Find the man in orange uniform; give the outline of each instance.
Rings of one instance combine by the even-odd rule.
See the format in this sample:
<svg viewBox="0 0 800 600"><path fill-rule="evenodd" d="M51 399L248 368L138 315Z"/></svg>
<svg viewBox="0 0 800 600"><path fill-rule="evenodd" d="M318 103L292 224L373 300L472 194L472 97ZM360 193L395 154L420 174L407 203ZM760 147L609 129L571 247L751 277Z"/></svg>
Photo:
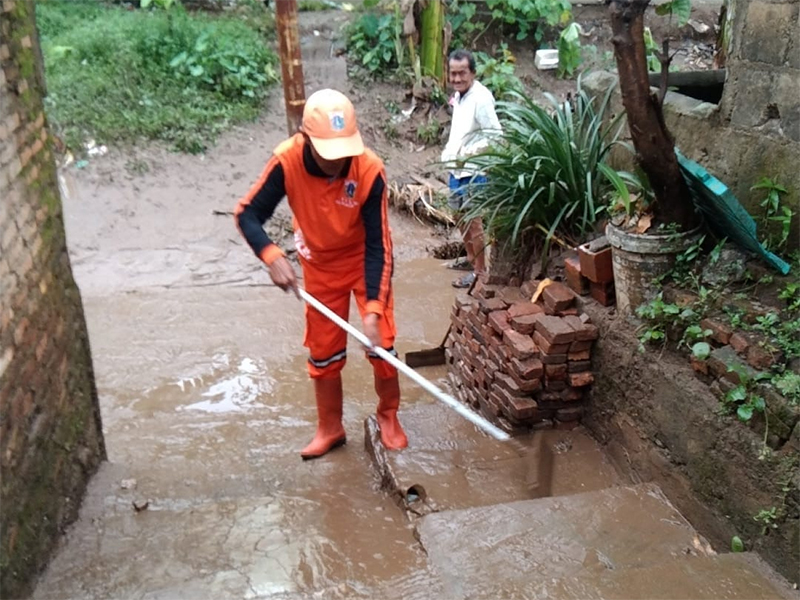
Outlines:
<svg viewBox="0 0 800 600"><path fill-rule="evenodd" d="M284 291L297 290L296 273L281 249L270 240L262 227L285 195L294 216L295 242L303 272L305 290L347 321L352 292L363 320L364 333L373 344L392 352L396 334L391 283L393 268L392 244L387 217L387 189L383 163L373 152L365 148L358 129L353 104L339 91L327 89L314 93L305 104L301 131L279 145L258 180L234 210L237 226L254 252L267 265L272 281ZM310 444L300 452L303 459L316 458L345 443L346 435L342 423L343 398L341 372L346 360L346 333L314 308L306 306L306 327L304 344L309 350L308 371L314 383L318 417L317 432ZM384 447L398 449L407 447L407 438L397 418L400 396L398 373L393 367L370 352L378 398L377 418Z"/></svg>

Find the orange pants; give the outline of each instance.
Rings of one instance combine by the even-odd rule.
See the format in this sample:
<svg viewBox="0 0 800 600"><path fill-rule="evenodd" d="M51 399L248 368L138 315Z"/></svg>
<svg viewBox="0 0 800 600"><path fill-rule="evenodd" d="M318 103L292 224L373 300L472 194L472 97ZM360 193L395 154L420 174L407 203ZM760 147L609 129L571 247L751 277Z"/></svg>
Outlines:
<svg viewBox="0 0 800 600"><path fill-rule="evenodd" d="M347 261L333 269L323 268L301 259L305 290L347 322L349 318L350 296L354 294L359 312L363 319L367 302L364 275L363 259ZM306 324L304 344L309 350L308 370L311 378L330 378L339 375L346 362L347 333L313 307L306 305L305 310ZM393 295L390 289L384 312L379 319L379 328L382 348L396 355L393 347L396 335L396 329L393 312ZM383 379L396 376L396 369L372 353L366 352L376 376Z"/></svg>

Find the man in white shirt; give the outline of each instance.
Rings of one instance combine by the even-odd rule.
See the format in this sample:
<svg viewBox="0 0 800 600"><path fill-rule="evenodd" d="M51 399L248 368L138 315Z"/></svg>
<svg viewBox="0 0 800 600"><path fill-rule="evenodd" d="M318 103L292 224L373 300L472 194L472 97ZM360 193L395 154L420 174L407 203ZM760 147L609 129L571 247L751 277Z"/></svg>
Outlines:
<svg viewBox="0 0 800 600"><path fill-rule="evenodd" d="M456 92L452 100L453 110L449 139L442 154L442 160L450 167L449 182L451 193L448 203L453 210L463 214L469 202L470 189L485 182L487 178L465 160L487 147L491 138L501 133L501 127L495 111L495 100L491 92L475 78L476 70L475 60L471 52L464 50L456 50L450 54L448 62L449 80ZM453 286L459 288L468 288L477 277L483 277L486 272L485 247L482 220L478 218L469 221L459 220L459 227L463 236L468 259L473 267L474 271L454 281Z"/></svg>

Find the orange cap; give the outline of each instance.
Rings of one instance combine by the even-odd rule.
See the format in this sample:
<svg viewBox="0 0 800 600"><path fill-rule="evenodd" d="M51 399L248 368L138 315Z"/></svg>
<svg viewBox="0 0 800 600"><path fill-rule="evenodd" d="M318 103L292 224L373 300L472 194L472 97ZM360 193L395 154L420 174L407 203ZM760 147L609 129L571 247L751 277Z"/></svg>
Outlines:
<svg viewBox="0 0 800 600"><path fill-rule="evenodd" d="M302 127L304 132L308 135L315 149L321 157L327 160L336 160L341 158L361 155L364 151L363 141L357 127L355 110L349 99L342 93L332 89L323 89L312 94L307 100L304 107Z"/></svg>

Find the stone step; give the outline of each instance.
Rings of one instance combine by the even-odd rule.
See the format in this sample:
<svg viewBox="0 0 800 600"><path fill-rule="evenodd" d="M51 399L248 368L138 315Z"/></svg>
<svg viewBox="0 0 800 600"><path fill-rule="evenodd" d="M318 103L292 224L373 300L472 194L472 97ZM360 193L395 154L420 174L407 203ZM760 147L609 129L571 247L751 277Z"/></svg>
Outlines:
<svg viewBox="0 0 800 600"><path fill-rule="evenodd" d="M443 405L418 403L401 410L400 418L409 438L409 447L401 452L386 452L381 445L374 417L367 419L365 426L366 444L385 486L408 511L411 516L420 516L438 511L461 509L529 499L543 495L530 489L528 482L531 470L535 468L536 458L524 448L532 444L532 438L516 438L520 445L500 442L478 431L476 427ZM552 457L550 468L552 476L548 495L565 495L600 489L620 484L621 480L594 440L580 428L570 431L549 430L535 433L544 437L544 443Z"/></svg>
<svg viewBox="0 0 800 600"><path fill-rule="evenodd" d="M614 598L647 598L653 600L671 600L677 598L688 600L749 600L757 598L761 600L797 600L800 596L777 574L754 553L727 554L701 556L689 555L666 561L653 567L613 570L602 567L584 575L550 583L544 582L535 587L535 597L588 600Z"/></svg>
<svg viewBox="0 0 800 600"><path fill-rule="evenodd" d="M691 553L707 554L706 543L669 502L657 486L645 484L636 486L612 488L568 496L537 499L426 515L418 524L418 534L432 566L453 598L502 598L535 597L534 588L589 575L593 572L648 567Z"/></svg>

